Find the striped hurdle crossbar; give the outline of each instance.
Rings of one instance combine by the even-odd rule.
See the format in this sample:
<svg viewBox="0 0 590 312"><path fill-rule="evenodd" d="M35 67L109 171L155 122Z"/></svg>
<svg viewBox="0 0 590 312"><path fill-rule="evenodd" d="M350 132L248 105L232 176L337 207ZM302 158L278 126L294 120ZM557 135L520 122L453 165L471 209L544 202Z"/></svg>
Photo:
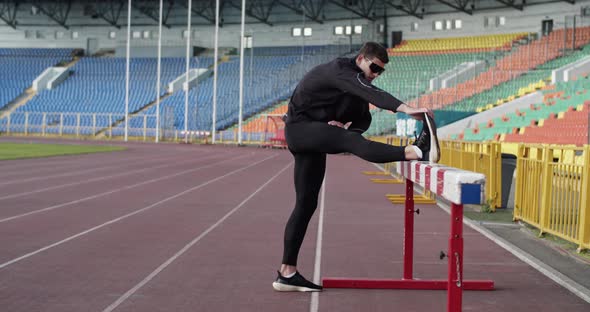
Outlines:
<svg viewBox="0 0 590 312"><path fill-rule="evenodd" d="M397 171L406 179L419 185L437 195L451 202L459 205L466 204L475 204L477 205L485 203L485 175L478 173L463 170L438 164L414 161L397 162Z"/></svg>
<svg viewBox="0 0 590 312"><path fill-rule="evenodd" d="M397 171L406 181L406 196L404 214L404 259L403 276L402 280L376 279L323 278L323 286L327 288L358 288L381 289L447 290L447 312L461 312L463 290L494 290L494 281L485 280L463 281L463 204L483 204L485 200L485 175L429 162L413 161L397 162ZM448 260L448 276L446 280L426 280L413 278L413 247L414 225L414 183L451 202L451 228L447 255ZM441 258L447 256L441 253Z"/></svg>

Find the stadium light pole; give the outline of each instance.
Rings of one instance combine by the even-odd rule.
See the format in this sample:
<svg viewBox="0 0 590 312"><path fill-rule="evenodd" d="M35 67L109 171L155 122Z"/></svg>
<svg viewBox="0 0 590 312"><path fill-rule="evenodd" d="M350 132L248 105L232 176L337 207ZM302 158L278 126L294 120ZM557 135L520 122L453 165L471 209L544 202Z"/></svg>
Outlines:
<svg viewBox="0 0 590 312"><path fill-rule="evenodd" d="M249 39L250 45L249 43L250 53L250 59L249 78L249 86L250 90L252 88L253 70L253 47L254 49L253 42L253 31L250 27L249 34Z"/></svg>
<svg viewBox="0 0 590 312"><path fill-rule="evenodd" d="M127 36L126 59L126 84L125 107L125 122L124 137L124 141L127 142L128 140L128 129L129 107L129 100L130 78L130 51L131 31L130 26L131 28L131 18L132 0L128 0L127 32Z"/></svg>
<svg viewBox="0 0 590 312"><path fill-rule="evenodd" d="M301 53L300 60L303 64L304 59L305 39L305 8L302 1L301 6L302 17L301 36L302 40L301 41ZM305 65L302 66L305 67Z"/></svg>
<svg viewBox="0 0 590 312"><path fill-rule="evenodd" d="M185 139L185 143L188 143L188 112L189 90L189 85L190 55L191 31L191 27L192 5L192 0L188 0L188 8L187 37L186 60L186 73L185 78L186 76L185 97L185 110L184 123Z"/></svg>
<svg viewBox="0 0 590 312"><path fill-rule="evenodd" d="M161 61L162 47L161 49L162 41L162 34L163 4L163 0L160 0L159 23L158 49L157 72L157 83L156 106L156 137L155 142L158 143L159 141L160 117L160 104L161 82Z"/></svg>
<svg viewBox="0 0 590 312"><path fill-rule="evenodd" d="M216 120L217 98L217 89L218 67L218 47L219 25L219 12L220 0L216 0L215 23L215 27L214 50L214 62L213 93L213 97L212 120L212 143L215 144L216 142Z"/></svg>
<svg viewBox="0 0 590 312"><path fill-rule="evenodd" d="M244 56L244 43L245 21L245 17L246 1L242 0L241 21L240 46L240 57L239 80L239 109L238 132L238 144L242 144L242 126L243 104L243 78L244 72L243 68Z"/></svg>

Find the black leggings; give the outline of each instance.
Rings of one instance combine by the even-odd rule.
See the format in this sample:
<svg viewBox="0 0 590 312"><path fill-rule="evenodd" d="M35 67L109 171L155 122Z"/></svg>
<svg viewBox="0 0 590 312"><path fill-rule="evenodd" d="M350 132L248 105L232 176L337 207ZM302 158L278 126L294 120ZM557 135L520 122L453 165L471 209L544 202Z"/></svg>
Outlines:
<svg viewBox="0 0 590 312"><path fill-rule="evenodd" d="M296 198L295 207L286 225L284 236L283 264L296 266L299 251L302 243L310 220L316 210L319 193L324 177L326 166L326 154L332 154L348 152L368 161L376 163L382 163L405 160L405 147L393 146L368 140L364 138L361 134L321 122L286 123L285 133L289 149L295 158L294 175Z"/></svg>

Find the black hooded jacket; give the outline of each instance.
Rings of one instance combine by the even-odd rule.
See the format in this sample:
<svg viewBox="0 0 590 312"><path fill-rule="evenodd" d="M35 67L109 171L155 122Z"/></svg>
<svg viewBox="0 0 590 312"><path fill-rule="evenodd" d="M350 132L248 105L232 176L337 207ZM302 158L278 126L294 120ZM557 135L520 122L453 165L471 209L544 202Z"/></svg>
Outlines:
<svg viewBox="0 0 590 312"><path fill-rule="evenodd" d="M369 103L381 108L396 112L398 108L403 102L384 91L372 85L364 76L363 72L356 64L355 58L338 58L330 62L316 66L304 76L294 91L288 106L287 123L306 121L315 121L328 122L334 120L344 123L353 122L348 129L363 133L369 128L371 121L371 115L369 111Z"/></svg>

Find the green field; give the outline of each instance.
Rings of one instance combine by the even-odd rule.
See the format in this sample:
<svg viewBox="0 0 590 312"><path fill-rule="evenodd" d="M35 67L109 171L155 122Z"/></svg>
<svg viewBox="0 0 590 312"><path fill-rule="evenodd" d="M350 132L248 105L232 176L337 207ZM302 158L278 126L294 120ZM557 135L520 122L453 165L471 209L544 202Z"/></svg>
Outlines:
<svg viewBox="0 0 590 312"><path fill-rule="evenodd" d="M85 154L103 152L120 151L125 149L124 147L108 146L76 145L41 144L37 143L0 143L0 160L6 160L32 158L48 157L55 156Z"/></svg>

